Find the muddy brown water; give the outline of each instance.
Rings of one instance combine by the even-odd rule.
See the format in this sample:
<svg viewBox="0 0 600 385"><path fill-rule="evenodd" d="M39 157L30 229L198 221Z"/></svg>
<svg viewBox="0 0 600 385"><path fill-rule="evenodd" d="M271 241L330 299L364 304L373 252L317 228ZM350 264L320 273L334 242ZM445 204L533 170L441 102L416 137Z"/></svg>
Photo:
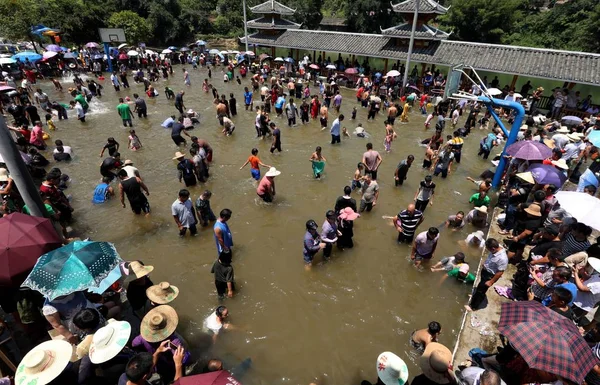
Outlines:
<svg viewBox="0 0 600 385"><path fill-rule="evenodd" d="M226 207L234 211L230 224L235 245L233 262L238 290L233 299L224 300L236 329L222 334L215 346L209 347L202 332L203 319L219 304L210 270L217 254L211 228L201 230L199 237L180 239L169 208L180 190L173 156L177 149L160 123L177 110L162 92L167 84L176 91L184 87L179 65L173 78L157 82L158 98L148 101L148 119L134 119L134 127L144 146L138 153L127 149L127 134L116 111L117 98L143 92L143 85L131 84L131 89L115 92L107 78L102 99L93 101L85 124L79 124L71 110L69 120L57 122L58 129L48 142L61 139L75 151L74 162L58 166L73 179L67 193L72 194L76 221L72 226L93 239L114 242L124 260L141 260L156 267L150 278L156 283L165 280L179 287L181 294L173 304L180 316L180 330L207 357L224 357L232 364L251 356L254 365L243 381L248 384L306 384L316 379L325 384L349 384L376 379L375 360L382 351L393 351L407 362L411 378L418 374L418 355L408 346L409 333L435 319L443 324L441 342L452 348L460 325L461 311L470 289L451 280L441 281L444 274L415 269L410 263L408 246L396 244L396 230L382 216L395 215L409 203L425 173L420 167L425 149L418 144L433 133L422 129L425 117L413 110L408 124L395 123L398 136L389 155L383 152L384 117L381 113L374 122L366 122L366 111L356 104L354 91L343 89L342 113L347 117L343 124L351 132L361 122L372 139L344 138L341 145L331 146L329 131L321 131L317 120L290 129L283 118L273 120L282 128L283 153L270 155L270 141L255 139L254 113L243 110L243 86L250 82L223 84L221 70L213 70L212 82L222 94L234 93L237 101L236 131L232 137L222 137L211 98L200 89L206 74L205 70L190 71L193 86L186 88L185 105L201 113L201 124L190 133L209 141L215 153L208 183L190 188L194 201L205 188L213 191L212 206L215 213ZM376 208L355 221L355 248L341 252L334 249L330 263L323 264L319 255L311 272L304 271L301 247L306 219L315 219L321 228L326 213L349 182L369 140L384 157L379 173L380 197ZM121 144L122 159L132 159L150 190L151 218L138 217L114 200L102 205L91 204L92 191L99 182L100 151L108 136L114 136ZM476 188L464 178L477 175L490 164L476 157L481 131L466 139L462 162L445 181L437 177L434 204L428 208L419 231L441 224L449 214L470 210L468 199ZM277 197L272 206L259 203L249 169L239 170L255 146L262 161L283 171L276 179ZM457 242L475 229L468 227L456 233L443 229L435 260L459 251ZM394 188L393 173L398 162L411 153L416 158L403 187ZM322 180L314 180L308 158L319 144L328 162ZM47 82L41 87L58 101L67 102L67 93L57 93ZM353 106L359 107L357 121L349 120ZM479 261L471 257L473 270ZM65 78L62 86L73 86Z"/></svg>

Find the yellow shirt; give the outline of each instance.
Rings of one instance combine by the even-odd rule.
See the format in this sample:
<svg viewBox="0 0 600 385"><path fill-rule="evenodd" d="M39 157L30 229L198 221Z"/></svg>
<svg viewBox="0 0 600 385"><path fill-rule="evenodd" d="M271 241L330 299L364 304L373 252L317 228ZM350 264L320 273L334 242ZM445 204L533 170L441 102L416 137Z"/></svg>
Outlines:
<svg viewBox="0 0 600 385"><path fill-rule="evenodd" d="M45 123L47 123L49 130L53 131L56 130L56 127L53 121L51 120L49 120Z"/></svg>

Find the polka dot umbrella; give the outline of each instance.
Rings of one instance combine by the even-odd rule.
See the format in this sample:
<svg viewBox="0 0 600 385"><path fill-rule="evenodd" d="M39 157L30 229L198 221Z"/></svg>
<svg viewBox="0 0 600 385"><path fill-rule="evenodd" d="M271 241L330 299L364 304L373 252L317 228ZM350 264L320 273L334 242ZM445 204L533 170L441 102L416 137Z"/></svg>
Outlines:
<svg viewBox="0 0 600 385"><path fill-rule="evenodd" d="M76 241L43 255L38 260L33 269L22 285L37 291L50 300L78 291L98 287L102 282L122 261L113 244L106 242Z"/></svg>

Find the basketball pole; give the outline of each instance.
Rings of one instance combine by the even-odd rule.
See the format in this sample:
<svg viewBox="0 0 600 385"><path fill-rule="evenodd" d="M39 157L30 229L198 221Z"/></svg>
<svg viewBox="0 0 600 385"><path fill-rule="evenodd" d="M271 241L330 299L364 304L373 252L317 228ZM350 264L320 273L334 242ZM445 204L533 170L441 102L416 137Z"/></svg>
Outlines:
<svg viewBox="0 0 600 385"><path fill-rule="evenodd" d="M107 57L108 68L108 72L112 74L113 73L112 60L110 56L110 43L106 42L103 42L104 46L104 50Z"/></svg>
<svg viewBox="0 0 600 385"><path fill-rule="evenodd" d="M406 62L405 69L403 76L402 91L401 89L402 95L405 95L406 91L408 76L409 67L414 44L414 39L416 31L416 28L418 20L419 4L420 0L415 0L415 10L413 18L412 28Z"/></svg>

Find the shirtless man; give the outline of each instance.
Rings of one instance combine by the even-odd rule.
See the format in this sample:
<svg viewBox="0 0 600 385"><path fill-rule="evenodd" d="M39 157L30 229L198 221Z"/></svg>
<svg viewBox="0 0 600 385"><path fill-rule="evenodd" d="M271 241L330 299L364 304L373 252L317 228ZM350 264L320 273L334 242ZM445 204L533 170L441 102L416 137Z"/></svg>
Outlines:
<svg viewBox="0 0 600 385"><path fill-rule="evenodd" d="M437 342L438 338L441 333L441 324L435 321L433 321L428 324L428 328L417 330L412 332L410 340L411 346L421 353L425 351L427 345L432 342Z"/></svg>
<svg viewBox="0 0 600 385"><path fill-rule="evenodd" d="M388 115L387 119L389 123L389 124L393 126L394 124L395 119L398 113L398 109L397 109L396 105L392 104L388 109Z"/></svg>
<svg viewBox="0 0 600 385"><path fill-rule="evenodd" d="M322 129L323 130L327 128L328 116L328 109L324 104L320 109L320 121Z"/></svg>
<svg viewBox="0 0 600 385"><path fill-rule="evenodd" d="M227 111L227 107L220 99L219 102L216 107L217 117L221 117L226 116L228 115ZM223 120L219 118L219 122L222 127L223 125Z"/></svg>
<svg viewBox="0 0 600 385"><path fill-rule="evenodd" d="M320 146L318 146L309 159L311 161L312 165L313 172L316 179L320 178L325 166L326 159L322 154L321 152L322 150Z"/></svg>

